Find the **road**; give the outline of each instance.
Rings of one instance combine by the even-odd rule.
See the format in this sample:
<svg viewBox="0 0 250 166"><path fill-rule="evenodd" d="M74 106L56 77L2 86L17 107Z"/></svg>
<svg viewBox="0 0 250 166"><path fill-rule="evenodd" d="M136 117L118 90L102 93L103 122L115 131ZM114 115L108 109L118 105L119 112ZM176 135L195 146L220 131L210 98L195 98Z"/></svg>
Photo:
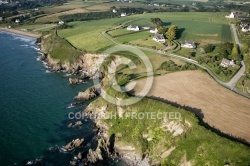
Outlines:
<svg viewBox="0 0 250 166"><path fill-rule="evenodd" d="M236 85L240 78L244 75L246 69L243 59L241 62L241 67L240 69L228 83L226 83L228 87L232 90L234 89ZM242 46L242 45L239 41L236 29L235 24L231 24L231 26L234 36L235 42L238 46L240 49Z"/></svg>
<svg viewBox="0 0 250 166"><path fill-rule="evenodd" d="M244 73L246 68L245 67L244 61L241 61L241 67L240 69L229 82L226 83L217 78L209 69L201 65L196 61L182 56L171 53L167 53L160 51L148 48L136 46L134 46L122 44L118 42L113 38L106 33L109 31L103 31L101 34L110 41L115 44L117 44L137 48L142 50L151 52L156 53L167 56L172 57L183 60L183 61L194 64L199 67L207 71L208 74L217 82L223 86L238 93L240 93L236 90L234 90L234 88L236 85L238 81ZM236 28L234 24L231 24L232 29L233 31L236 44L240 47L241 49L242 45L239 41L238 36L236 30ZM125 24L134 20L130 20L110 30L113 30L119 28L120 28Z"/></svg>
<svg viewBox="0 0 250 166"><path fill-rule="evenodd" d="M239 47L240 49L242 46L242 45L239 41L236 29L235 24L231 24L231 27L233 31L235 42Z"/></svg>

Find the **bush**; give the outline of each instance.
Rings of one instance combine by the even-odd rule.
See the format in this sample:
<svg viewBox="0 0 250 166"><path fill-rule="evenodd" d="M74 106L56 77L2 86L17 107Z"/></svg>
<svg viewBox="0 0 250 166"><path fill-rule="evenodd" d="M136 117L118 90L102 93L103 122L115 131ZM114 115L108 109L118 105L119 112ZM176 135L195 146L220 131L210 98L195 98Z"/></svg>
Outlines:
<svg viewBox="0 0 250 166"><path fill-rule="evenodd" d="M213 51L215 48L215 46L211 44L207 44L209 45L205 45L203 49L204 49L205 53L209 53Z"/></svg>

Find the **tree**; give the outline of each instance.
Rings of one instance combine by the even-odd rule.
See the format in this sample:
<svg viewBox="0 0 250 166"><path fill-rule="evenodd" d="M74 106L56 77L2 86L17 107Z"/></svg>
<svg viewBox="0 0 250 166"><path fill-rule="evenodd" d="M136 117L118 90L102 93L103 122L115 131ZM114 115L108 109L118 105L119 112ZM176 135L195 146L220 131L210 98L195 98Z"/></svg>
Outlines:
<svg viewBox="0 0 250 166"><path fill-rule="evenodd" d="M166 28L162 26L158 26L157 29L159 34L165 34L167 32L167 28Z"/></svg>
<svg viewBox="0 0 250 166"><path fill-rule="evenodd" d="M213 51L215 46L211 44L207 44L209 45L205 45L204 48L205 53L209 53Z"/></svg>
<svg viewBox="0 0 250 166"><path fill-rule="evenodd" d="M151 21L154 25L158 26L162 26L163 23L161 19L159 18L151 18Z"/></svg>
<svg viewBox="0 0 250 166"><path fill-rule="evenodd" d="M222 58L228 58L228 55L231 55L233 46L233 43L225 42L227 43L224 43L219 46L219 54L221 57Z"/></svg>
<svg viewBox="0 0 250 166"><path fill-rule="evenodd" d="M239 57L238 46L239 45L235 44L234 45L231 52L231 57L230 55L231 59L238 60L239 60Z"/></svg>
<svg viewBox="0 0 250 166"><path fill-rule="evenodd" d="M249 47L247 45L243 45L241 49L241 50L243 54L247 54L249 51Z"/></svg>
<svg viewBox="0 0 250 166"><path fill-rule="evenodd" d="M177 30L178 32L178 27L175 25L174 25L170 26L170 27L166 33L167 34L165 34L169 41L169 45L172 45L172 41L176 38Z"/></svg>

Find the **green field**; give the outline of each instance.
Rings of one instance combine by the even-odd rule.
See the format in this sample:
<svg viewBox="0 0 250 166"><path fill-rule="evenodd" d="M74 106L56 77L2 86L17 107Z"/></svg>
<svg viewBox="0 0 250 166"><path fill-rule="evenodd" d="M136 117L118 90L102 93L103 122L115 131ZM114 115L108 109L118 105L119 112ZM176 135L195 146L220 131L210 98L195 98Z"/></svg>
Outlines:
<svg viewBox="0 0 250 166"><path fill-rule="evenodd" d="M158 17L162 19L164 23L165 26L176 25L178 26L179 30L179 36L178 40L182 41L187 40L195 41L196 42L201 44L212 43L218 43L228 41L232 41L230 26L229 27L228 22L224 17L225 13L194 13L191 12L187 13L170 13L148 14L140 15L141 20L133 22L133 25L145 26L149 26L151 25L150 20L150 18L153 18ZM140 16L138 15L134 15L136 16L131 16L133 17Z"/></svg>
<svg viewBox="0 0 250 166"><path fill-rule="evenodd" d="M75 22L68 24L73 26L73 28L66 29L60 30L58 32L59 36L68 40L71 44L77 48L84 50L88 52L97 52L104 48L108 47L113 45L113 43L111 42L103 36L102 37L101 32L118 25L128 20L128 18L116 18L114 19L107 19L99 20L84 22Z"/></svg>
<svg viewBox="0 0 250 166"><path fill-rule="evenodd" d="M228 41L232 41L230 27L228 24L228 20L224 19L224 15L227 13L194 13L190 12L188 13L153 13L137 15L134 15L127 17L111 19L97 20L85 22L78 22L68 23L73 26L73 28L61 30L60 29L58 35L66 39L77 48L88 51L93 52L100 50L104 48L112 45L112 43L102 36L101 32L109 29L129 20L136 19L135 21L128 23L128 25L151 26L150 18L158 17L162 19L166 27L174 24L179 26L179 41L193 41L201 45L209 43L213 44ZM162 49L162 47L157 45L159 43L154 43L150 40L153 36L149 32L145 31L134 33L129 32L124 29L116 29L118 30L109 31L108 33L113 36L118 36L114 39L121 43L129 43L139 45L144 45L148 48L152 43L152 46L156 46L157 48Z"/></svg>

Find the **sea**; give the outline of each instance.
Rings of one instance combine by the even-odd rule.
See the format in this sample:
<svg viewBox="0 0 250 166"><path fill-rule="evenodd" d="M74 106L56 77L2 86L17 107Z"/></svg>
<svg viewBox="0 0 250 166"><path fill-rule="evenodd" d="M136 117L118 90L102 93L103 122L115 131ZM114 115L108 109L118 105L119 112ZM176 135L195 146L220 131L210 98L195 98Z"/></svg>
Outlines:
<svg viewBox="0 0 250 166"><path fill-rule="evenodd" d="M39 48L36 43L36 39L0 31L0 166L24 165L29 161L38 159L43 161L43 165L59 166L70 165L69 162L79 152L65 153L61 153L57 148L64 145L74 139L79 138L83 138L87 141L91 141L94 136L93 130L94 125L91 121L83 120L83 127L71 129L66 126L70 123L75 121L68 118L68 113L80 111L84 109L88 103L84 104L81 107L67 108L70 103L74 102L73 97L77 95L79 91L83 91L92 85L92 81L79 85L69 85L68 79L69 77L65 72L51 72L39 58ZM108 159L95 165L127 165L119 159Z"/></svg>

